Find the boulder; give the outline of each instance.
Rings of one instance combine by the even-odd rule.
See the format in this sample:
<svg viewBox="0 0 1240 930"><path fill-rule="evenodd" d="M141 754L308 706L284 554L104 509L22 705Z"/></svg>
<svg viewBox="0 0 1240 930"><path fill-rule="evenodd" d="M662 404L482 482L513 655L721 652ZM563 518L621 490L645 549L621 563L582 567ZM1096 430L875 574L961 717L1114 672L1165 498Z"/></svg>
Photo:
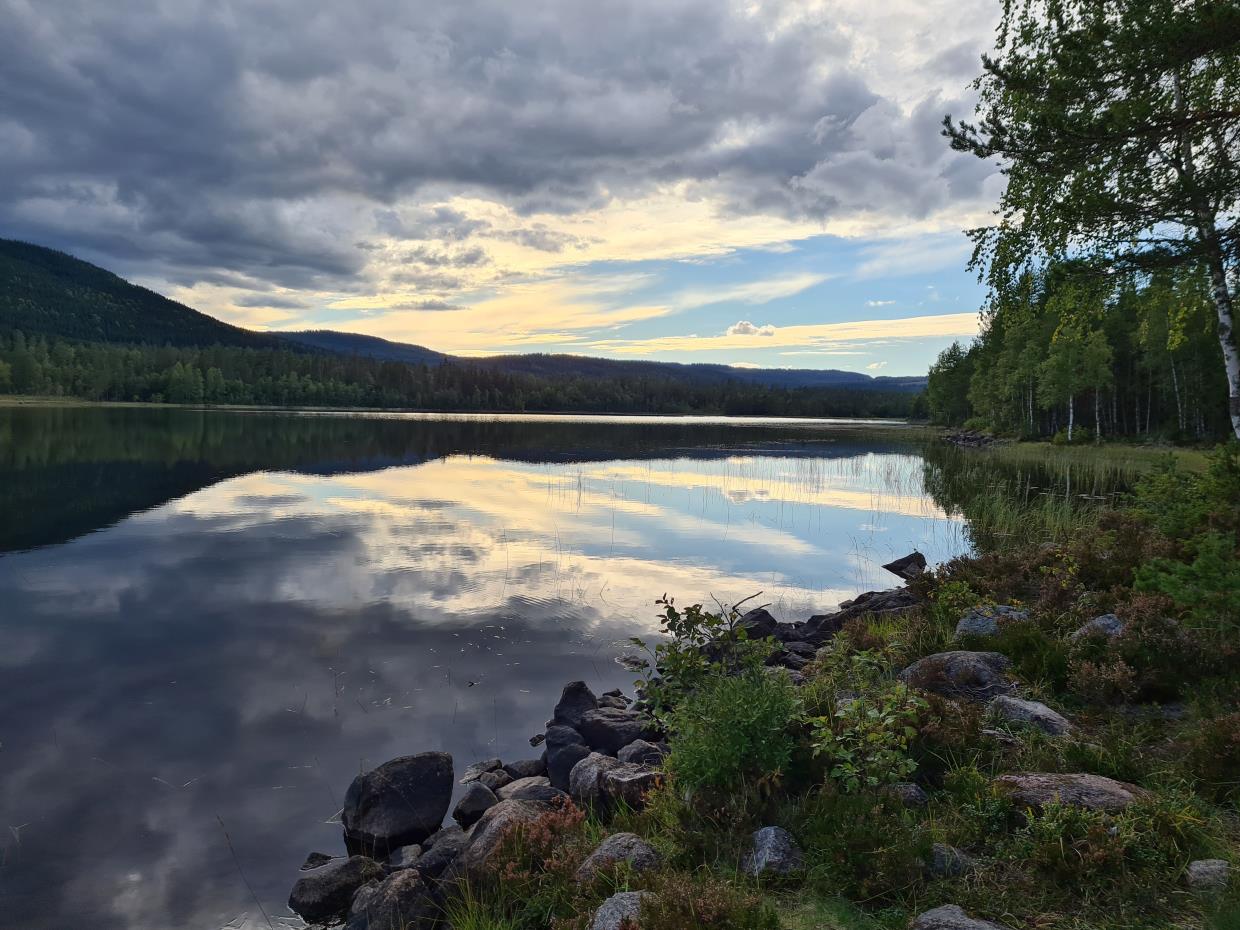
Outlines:
<svg viewBox="0 0 1240 930"><path fill-rule="evenodd" d="M1148 792L1136 786L1098 775L1083 773L1019 773L1000 776L996 779L996 785L1009 793L1012 799L1022 806L1037 809L1053 801L1086 809L1114 812L1148 796Z"/></svg>
<svg viewBox="0 0 1240 930"><path fill-rule="evenodd" d="M955 905L945 905L922 913L916 917L911 925L910 930L1009 930L1002 925L989 921L971 917L959 907Z"/></svg>
<svg viewBox="0 0 1240 930"><path fill-rule="evenodd" d="M479 781L474 781L467 786L465 791L457 802L452 812L452 818L463 828L468 828L478 821L486 810L498 803L499 798L487 787Z"/></svg>
<svg viewBox="0 0 1240 930"><path fill-rule="evenodd" d="M907 581L911 581L923 574L927 566L927 562L924 555L917 551L915 551L905 556L883 565L882 568Z"/></svg>
<svg viewBox="0 0 1240 930"><path fill-rule="evenodd" d="M551 803L557 803L562 801L566 803L571 801L568 793L552 786L546 785L530 785L513 791L509 799L541 801Z"/></svg>
<svg viewBox="0 0 1240 930"><path fill-rule="evenodd" d="M1015 622L1028 620L1028 612L1006 605L990 605L971 609L959 620L955 632L957 639L967 636L988 637L999 634L1001 621Z"/></svg>
<svg viewBox="0 0 1240 930"><path fill-rule="evenodd" d="M586 712L597 709L599 705L596 697L584 681L573 681L564 686L559 702L555 706L550 724L578 728L582 717Z"/></svg>
<svg viewBox="0 0 1240 930"><path fill-rule="evenodd" d="M654 740L658 738L658 730L652 720L636 710L607 707L602 707L583 713L578 730L583 740L591 749L614 756L620 749L638 739Z"/></svg>
<svg viewBox="0 0 1240 930"><path fill-rule="evenodd" d="M546 774L546 765L545 758L520 760L504 765L503 769L509 776L515 780L528 777L541 776Z"/></svg>
<svg viewBox="0 0 1240 930"><path fill-rule="evenodd" d="M647 795L662 783L663 779L662 773L647 766L631 763L620 763L604 772L602 782L602 793L609 808L622 804L635 811L643 809L646 803Z"/></svg>
<svg viewBox="0 0 1240 930"><path fill-rule="evenodd" d="M788 653L797 655L810 660L814 659L817 653L818 647L808 642L795 640L783 643L783 650Z"/></svg>
<svg viewBox="0 0 1240 930"><path fill-rule="evenodd" d="M896 782L886 787L885 791L892 797L897 800L906 808L918 808L926 806L929 802L929 798L925 791L918 785L912 782Z"/></svg>
<svg viewBox="0 0 1240 930"><path fill-rule="evenodd" d="M749 640L758 640L777 635L779 624L775 617L764 607L759 607L745 613L737 622L736 629L744 630Z"/></svg>
<svg viewBox="0 0 1240 930"><path fill-rule="evenodd" d="M440 826L448 809L453 789L453 767L451 755L441 752L430 752L395 759L355 778L346 793L342 819L347 845L351 851L385 856L397 848L422 842Z"/></svg>
<svg viewBox="0 0 1240 930"><path fill-rule="evenodd" d="M614 895L604 901L597 910L589 930L625 930L629 927L636 927L639 919L643 900L648 897L650 892L622 892Z"/></svg>
<svg viewBox="0 0 1240 930"><path fill-rule="evenodd" d="M659 744L640 739L634 741L621 749L617 754L618 760L622 762L653 766L659 765L669 752L668 747L664 744Z"/></svg>
<svg viewBox="0 0 1240 930"><path fill-rule="evenodd" d="M841 625L847 620L867 614L886 616L898 615L916 607L918 603L918 597L907 588L896 588L880 591L865 592L853 599L841 602L837 613L831 616L838 619Z"/></svg>
<svg viewBox="0 0 1240 930"><path fill-rule="evenodd" d="M314 869L331 861L334 857L330 855L316 851L308 854L302 865L300 870L303 871Z"/></svg>
<svg viewBox="0 0 1240 930"><path fill-rule="evenodd" d="M383 868L371 858L360 856L334 859L316 868L304 872L294 885L288 901L289 907L308 922L322 922L343 915L347 910L356 892L367 883L381 881L384 876Z"/></svg>
<svg viewBox="0 0 1240 930"><path fill-rule="evenodd" d="M458 824L453 823L444 826L433 834L425 841L421 845L424 851L432 848L440 842L446 840L453 841L457 838L466 836L465 831Z"/></svg>
<svg viewBox="0 0 1240 930"><path fill-rule="evenodd" d="M427 882L439 879L459 857L469 842L469 838L463 831L442 831L443 835L414 862L412 867L420 873Z"/></svg>
<svg viewBox="0 0 1240 930"><path fill-rule="evenodd" d="M659 864L659 855L645 840L635 834L626 832L614 834L605 838L580 866L576 873L576 879L583 882L592 880L601 872L612 871L619 863L625 863L634 874L656 868Z"/></svg>
<svg viewBox="0 0 1240 930"><path fill-rule="evenodd" d="M933 843L931 850L931 855L928 870L934 877L957 877L970 873L976 869L976 862L971 856L952 846L941 843Z"/></svg>
<svg viewBox="0 0 1240 930"><path fill-rule="evenodd" d="M752 878L773 877L781 877L800 872L804 867L804 858L802 852L791 835L783 828L776 826L767 826L755 831L752 836L752 843L742 862L742 870Z"/></svg>
<svg viewBox="0 0 1240 930"><path fill-rule="evenodd" d="M950 651L924 657L903 670L897 677L911 687L953 698L960 698L977 701L988 701L1000 695L1009 693L1015 688L1004 674L1011 665L1009 658L996 652Z"/></svg>
<svg viewBox="0 0 1240 930"><path fill-rule="evenodd" d="M604 694L599 696L598 701L598 706L603 707L611 707L621 709L627 708L631 702L621 694Z"/></svg>
<svg viewBox="0 0 1240 930"><path fill-rule="evenodd" d="M1116 614L1105 614L1094 618L1081 626L1070 635L1070 639L1074 641L1086 638L1102 638L1111 639L1121 634L1125 630L1125 625Z"/></svg>
<svg viewBox="0 0 1240 930"><path fill-rule="evenodd" d="M493 792L497 792L513 780L512 776L501 769L483 773L477 778L477 783L485 786Z"/></svg>
<svg viewBox="0 0 1240 930"><path fill-rule="evenodd" d="M466 768L459 782L462 786L477 780L483 774L489 772L496 771L502 768L502 763L499 758L495 758L474 763Z"/></svg>
<svg viewBox="0 0 1240 930"><path fill-rule="evenodd" d="M381 882L369 884L358 890L349 908L346 930L415 930L432 927L439 911L432 889L417 870L403 870L394 873Z"/></svg>
<svg viewBox="0 0 1240 930"><path fill-rule="evenodd" d="M550 779L544 776L530 776L532 777L519 778L500 788L497 794L498 798L503 799L508 799L514 796L515 793L523 789L538 786L543 786L550 787Z"/></svg>
<svg viewBox="0 0 1240 930"><path fill-rule="evenodd" d="M556 808L553 804L537 801L511 799L502 801L485 812L473 829L459 858L460 863L467 874L477 877L485 874L496 851L507 833L524 825L528 825Z"/></svg>
<svg viewBox="0 0 1240 930"><path fill-rule="evenodd" d="M413 867L424 853L423 846L413 844L396 850L390 854L383 864L385 872L390 873Z"/></svg>
<svg viewBox="0 0 1240 930"><path fill-rule="evenodd" d="M1006 695L1000 695L991 702L987 710L988 716L1008 722L1033 726L1052 736L1061 736L1069 733L1073 726L1067 719L1043 703L1018 698Z"/></svg>
<svg viewBox="0 0 1240 930"><path fill-rule="evenodd" d="M802 641L816 646L820 646L830 639L842 629L845 619L839 614L823 614L811 616L804 624L797 625L788 635L788 641Z"/></svg>
<svg viewBox="0 0 1240 930"><path fill-rule="evenodd" d="M1215 892L1224 891L1229 883L1230 873L1230 865L1228 861L1221 859L1204 859L1190 862L1186 869L1185 878L1187 885L1194 890Z"/></svg>
<svg viewBox="0 0 1240 930"><path fill-rule="evenodd" d="M574 766L570 774L569 783L569 793L573 801L584 807L602 808L604 804L602 780L605 772L623 764L616 759L598 752L591 752Z"/></svg>
<svg viewBox="0 0 1240 930"><path fill-rule="evenodd" d="M546 732L546 742L547 772L553 786L562 790L569 789L569 777L573 767L582 759L590 754L590 750L578 731L570 727L557 725L548 728Z"/></svg>

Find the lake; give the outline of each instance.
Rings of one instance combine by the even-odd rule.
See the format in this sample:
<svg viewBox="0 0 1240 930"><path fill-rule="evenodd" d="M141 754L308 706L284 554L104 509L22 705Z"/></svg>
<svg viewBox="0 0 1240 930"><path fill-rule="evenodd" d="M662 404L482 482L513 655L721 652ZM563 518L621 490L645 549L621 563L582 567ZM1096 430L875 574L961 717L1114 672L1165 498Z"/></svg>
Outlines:
<svg viewBox="0 0 1240 930"><path fill-rule="evenodd" d="M814 421L292 414L116 408L0 408L0 654L6 699L0 709L1 924L25 928L257 928L299 924L283 903L308 851L342 851L337 814L352 776L397 755L444 748L463 766L484 757L526 758L565 681L583 677L597 691L632 686L634 675L617 663L628 637L657 631L655 599L666 593L682 603L734 602L754 594L782 620L801 620L863 590L895 585L880 564L917 547L935 564L969 548L967 529L928 493L924 440L893 425Z"/></svg>

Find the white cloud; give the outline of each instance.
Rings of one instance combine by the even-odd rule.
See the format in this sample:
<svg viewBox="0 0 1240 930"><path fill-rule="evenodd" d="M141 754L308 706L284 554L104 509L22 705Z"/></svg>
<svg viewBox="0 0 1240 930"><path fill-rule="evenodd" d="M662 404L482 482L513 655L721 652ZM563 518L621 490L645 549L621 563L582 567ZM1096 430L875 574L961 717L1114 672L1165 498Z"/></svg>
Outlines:
<svg viewBox="0 0 1240 930"><path fill-rule="evenodd" d="M886 367L888 363L885 361L881 361L877 362L871 363L865 366L867 370L876 371Z"/></svg>
<svg viewBox="0 0 1240 930"><path fill-rule="evenodd" d="M726 331L726 336L760 336L769 337L775 335L776 329L773 325L768 324L761 326L757 326L751 322L742 320L728 327Z"/></svg>
<svg viewBox="0 0 1240 930"><path fill-rule="evenodd" d="M893 305L897 302L893 300L866 300L866 305L873 308Z"/></svg>

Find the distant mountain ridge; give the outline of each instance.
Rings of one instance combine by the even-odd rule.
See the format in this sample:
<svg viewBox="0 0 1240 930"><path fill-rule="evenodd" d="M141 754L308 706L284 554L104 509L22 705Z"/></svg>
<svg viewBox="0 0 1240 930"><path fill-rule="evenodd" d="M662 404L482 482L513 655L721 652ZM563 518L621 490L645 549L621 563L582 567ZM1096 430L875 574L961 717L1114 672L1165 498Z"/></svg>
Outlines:
<svg viewBox="0 0 1240 930"><path fill-rule="evenodd" d="M876 377L844 370L739 368L721 364L664 362L539 353L468 358L449 355L415 344L399 343L372 336L329 330L314 330L261 333L234 326L127 281L108 271L59 251L15 240L0 239L0 326L34 335L107 343L185 346L223 346L320 352L416 365L454 364L554 379L668 379L696 385L730 382L779 388L836 388L913 393L925 388L926 377Z"/></svg>

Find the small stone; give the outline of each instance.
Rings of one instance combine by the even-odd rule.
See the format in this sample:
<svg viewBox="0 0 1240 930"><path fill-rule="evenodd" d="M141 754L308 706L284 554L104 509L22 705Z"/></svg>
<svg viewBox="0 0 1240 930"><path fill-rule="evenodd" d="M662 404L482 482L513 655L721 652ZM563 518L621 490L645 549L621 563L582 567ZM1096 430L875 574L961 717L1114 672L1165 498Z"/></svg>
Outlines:
<svg viewBox="0 0 1240 930"><path fill-rule="evenodd" d="M1085 773L1021 773L999 776L996 780L997 786L1008 791L1016 804L1037 809L1053 801L1085 809L1114 812L1148 796L1148 792L1136 786L1102 776Z"/></svg>
<svg viewBox="0 0 1240 930"><path fill-rule="evenodd" d="M783 648L785 652L792 653L811 660L816 656L818 647L810 643L801 641L791 641L783 644Z"/></svg>
<svg viewBox="0 0 1240 930"><path fill-rule="evenodd" d="M598 699L583 681L573 681L565 685L561 697L554 710L551 724L579 728L582 716L587 712L598 708Z"/></svg>
<svg viewBox="0 0 1240 930"><path fill-rule="evenodd" d="M906 808L918 808L926 806L929 802L929 797L921 787L912 782L897 782L890 785L885 789L888 794L897 800Z"/></svg>
<svg viewBox="0 0 1240 930"><path fill-rule="evenodd" d="M752 836L752 845L742 863L742 870L753 878L770 877L782 877L801 871L804 867L804 855L789 832L779 826L767 826L755 831Z"/></svg>
<svg viewBox="0 0 1240 930"><path fill-rule="evenodd" d="M1065 735L1071 731L1072 725L1067 719L1044 704L1036 701L1026 700L1006 695L1000 695L993 700L988 707L988 715L1009 722L1033 726L1050 735L1057 736Z"/></svg>
<svg viewBox="0 0 1240 930"><path fill-rule="evenodd" d="M617 755L618 761L643 765L659 765L669 752L665 744L658 744L639 739L622 748Z"/></svg>
<svg viewBox="0 0 1240 930"><path fill-rule="evenodd" d="M1111 639L1121 634L1125 630L1125 625L1116 614L1103 614L1085 623L1070 635L1071 640L1075 641L1085 638L1100 638Z"/></svg>
<svg viewBox="0 0 1240 930"><path fill-rule="evenodd" d="M515 780L528 777L541 776L546 774L546 766L544 758L521 760L506 764L503 768L505 772Z"/></svg>
<svg viewBox="0 0 1240 930"><path fill-rule="evenodd" d="M499 799L495 793L479 780L469 784L452 811L452 818L463 828L468 828L478 821L485 811L496 804Z"/></svg>
<svg viewBox="0 0 1240 930"><path fill-rule="evenodd" d="M989 921L971 917L957 905L946 905L924 912L916 917L909 930L1009 930L1002 925Z"/></svg>
<svg viewBox="0 0 1240 930"><path fill-rule="evenodd" d="M659 864L659 855L645 840L633 833L617 833L605 838L580 866L576 873L576 879L583 882L593 880L600 872L613 870L620 863L626 863L633 873L655 869Z"/></svg>
<svg viewBox="0 0 1240 930"><path fill-rule="evenodd" d="M614 895L604 901L596 911L589 930L621 930L628 925L636 927L640 916L642 901L651 894L650 892L622 892Z"/></svg>
<svg viewBox="0 0 1240 930"><path fill-rule="evenodd" d="M993 605L970 609L958 622L955 633L957 638L968 636L988 637L997 635L1000 630L1000 621L1018 622L1028 620L1028 612L1005 605Z"/></svg>
<svg viewBox="0 0 1240 930"><path fill-rule="evenodd" d="M439 910L430 885L418 871L410 869L396 872L381 882L369 884L358 890L349 908L346 930L415 930L432 927Z"/></svg>
<svg viewBox="0 0 1240 930"><path fill-rule="evenodd" d="M536 747L543 744L546 739L546 733L536 733L527 740L532 747Z"/></svg>
<svg viewBox="0 0 1240 930"><path fill-rule="evenodd" d="M300 871L305 871L313 869L332 861L333 856L319 852L310 852L307 856L301 867Z"/></svg>
<svg viewBox="0 0 1240 930"><path fill-rule="evenodd" d="M924 555L919 552L915 551L905 556L883 565L882 568L909 582L923 574L927 566L927 562Z"/></svg>
<svg viewBox="0 0 1240 930"><path fill-rule="evenodd" d="M372 859L362 856L336 859L306 872L295 883L288 901L289 907L308 922L326 921L344 914L358 889L370 882L380 881L385 876L382 867Z"/></svg>
<svg viewBox="0 0 1240 930"><path fill-rule="evenodd" d="M931 851L931 860L929 866L930 873L937 877L957 877L970 873L976 869L976 862L971 856L952 846L940 843L933 843Z"/></svg>
<svg viewBox="0 0 1240 930"><path fill-rule="evenodd" d="M493 792L497 792L505 786L513 781L513 777L501 769L482 773L477 779L477 783L482 784Z"/></svg>
<svg viewBox="0 0 1240 930"><path fill-rule="evenodd" d="M1002 747L1006 749L1013 749L1021 747L1023 744L1019 738L1005 731L992 728L983 728L979 730L979 734L996 742Z"/></svg>
<svg viewBox="0 0 1240 930"><path fill-rule="evenodd" d="M531 776L516 779L499 789L497 793L498 798L503 799L509 799L516 793L523 789L538 786L543 786L550 787L550 779L544 776Z"/></svg>
<svg viewBox="0 0 1240 930"><path fill-rule="evenodd" d="M458 784L465 785L474 782L484 773L496 771L502 768L502 763L499 758L495 758L474 763L466 768Z"/></svg>
<svg viewBox="0 0 1240 930"><path fill-rule="evenodd" d="M1225 890L1229 883L1230 875L1230 865L1228 861L1221 859L1204 859L1190 862L1186 869L1185 878L1189 887L1195 890L1216 892Z"/></svg>

